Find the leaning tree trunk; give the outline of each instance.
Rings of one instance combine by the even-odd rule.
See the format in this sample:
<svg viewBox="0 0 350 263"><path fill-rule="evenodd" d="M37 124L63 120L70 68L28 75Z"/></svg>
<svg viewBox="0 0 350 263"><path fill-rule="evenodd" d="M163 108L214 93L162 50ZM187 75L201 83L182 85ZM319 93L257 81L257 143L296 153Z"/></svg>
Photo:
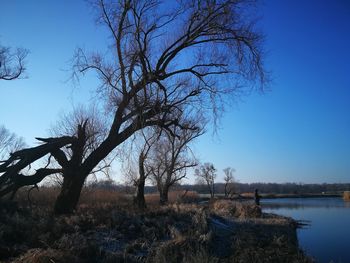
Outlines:
<svg viewBox="0 0 350 263"><path fill-rule="evenodd" d="M82 163L84 152L84 148L86 144L86 131L87 119L82 125L78 125L77 140L71 144L72 158L68 161L62 151L59 151L52 153L58 162L59 161L64 169L63 176L63 183L60 194L59 194L55 203L54 210L55 214L70 214L76 209L79 199L85 180L89 174L91 170L87 170L85 171L80 169Z"/></svg>
<svg viewBox="0 0 350 263"><path fill-rule="evenodd" d="M84 174L81 174L77 173L77 174L68 174L64 176L63 184L61 190L61 191L57 198L55 203L54 210L55 214L69 214L73 212L76 208L79 201L79 199L86 177Z"/></svg>

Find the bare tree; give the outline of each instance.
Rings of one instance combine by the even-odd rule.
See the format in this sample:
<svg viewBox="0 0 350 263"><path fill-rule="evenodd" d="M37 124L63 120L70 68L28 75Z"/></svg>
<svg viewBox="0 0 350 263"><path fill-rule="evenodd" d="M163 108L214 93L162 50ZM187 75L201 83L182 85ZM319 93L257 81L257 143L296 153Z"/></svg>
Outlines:
<svg viewBox="0 0 350 263"><path fill-rule="evenodd" d="M11 48L0 45L0 80L13 80L18 78L22 76L26 69L25 66L25 60L28 54L28 50L19 48L14 51L11 50Z"/></svg>
<svg viewBox="0 0 350 263"><path fill-rule="evenodd" d="M78 126L84 127L83 126L85 122L86 143L85 141L83 149L81 158L84 159L101 143L107 131L108 124L106 124L106 120L103 119L103 115L95 106L91 105L87 107L80 105L74 107L72 111L63 113L59 116L59 120L50 128L50 135L53 137L69 136L74 137L78 136ZM52 182L59 186L63 185L64 178L60 172L59 174L55 174L50 178ZM104 162L100 164L90 173L93 174L100 171L108 175L108 172L102 168L109 168L104 159ZM68 146L69 147L63 147L62 150L68 159L72 158L72 148ZM49 166L56 168L60 166L50 153L49 158Z"/></svg>
<svg viewBox="0 0 350 263"><path fill-rule="evenodd" d="M75 173L84 161L100 142L99 139L103 131L101 123L94 112L89 112L82 108L78 108L72 113L64 116L53 131L57 137L45 138L36 138L44 144L34 147L25 149L12 153L9 159L3 162L0 166L0 197L11 193L12 198L20 187L27 185L35 185L49 175L62 175L63 179L62 185L62 189L71 189L72 193L69 197L61 192L55 204L55 211L58 213L65 213L68 208L71 212L75 207L69 206L61 207L56 205L67 202L69 204L78 202L81 190L84 184L86 177L81 177ZM24 173L24 169L45 156L49 156L48 161L44 168L40 168L34 173L28 170L29 175ZM90 171L90 175L98 170L102 171L103 167L96 166L95 169ZM69 135L64 135L60 136L60 133Z"/></svg>
<svg viewBox="0 0 350 263"><path fill-rule="evenodd" d="M109 121L99 109L96 105L90 105L86 108L83 104L75 107L71 112L62 114L58 122L51 128L51 132L52 136L56 137L60 137L66 135L73 136L77 136L78 131L77 127L85 122L86 122L86 141L84 145L84 149L82 153L83 160L93 152L102 142L108 133ZM102 173L109 178L110 174L109 170L111 162L114 160L116 154L108 156L111 158L106 158L101 161L90 173L93 174ZM65 153L70 159L72 156L72 152L69 148L65 149Z"/></svg>
<svg viewBox="0 0 350 263"><path fill-rule="evenodd" d="M132 184L136 189L134 199L134 204L137 208L142 209L146 208L146 204L145 200L144 191L146 181L151 173L150 168L147 164L147 159L150 151L152 147L155 143L159 136L159 134L153 129L148 129L137 135L140 142L134 142L132 146L140 149L133 150L135 151L137 160L132 160L135 154L129 153L129 155L124 158L123 162L127 163L125 169L124 167L124 172L128 182ZM138 147L139 144L142 147Z"/></svg>
<svg viewBox="0 0 350 263"><path fill-rule="evenodd" d="M67 135L74 138L78 138L76 142L71 144L70 147L66 147L51 153L55 160L52 168L56 168L60 167L72 170L72 172L68 173L64 170L59 174L63 177L62 185L62 189L68 189L76 183L75 195L67 195L62 190L58 197L55 206L55 211L58 213L66 213L67 205L73 196L75 205L72 207L68 207L71 212L74 209L77 202L78 202L81 190L87 176L81 177L74 172L80 168L80 167L92 152L96 150L103 141L107 134L108 120L104 119L103 115L96 106L91 106L87 108L83 106L77 106L71 113L63 115L58 123L52 128L52 132L55 136L60 137ZM93 168L88 175L101 173L109 178L109 169L115 157L115 153L106 157ZM62 202L65 206L61 206Z"/></svg>
<svg viewBox="0 0 350 263"><path fill-rule="evenodd" d="M9 131L4 125L0 126L0 161L6 158L12 153L20 149L25 147L25 143L23 138L19 137L15 134Z"/></svg>
<svg viewBox="0 0 350 263"><path fill-rule="evenodd" d="M148 165L152 175L151 179L152 179L158 190L160 195L160 204L166 204L168 201L168 193L170 188L181 181L182 179L186 177L186 173L187 169L196 166L197 163L190 149L190 143L199 136L203 134L203 130L197 126L189 124L188 129L182 129L176 126L172 128L171 132L166 132L159 138L154 146L151 150L151 156L147 161L147 165Z"/></svg>
<svg viewBox="0 0 350 263"><path fill-rule="evenodd" d="M234 175L235 169L230 167L226 167L228 168L223 169L225 175L224 176L224 180L225 184L224 189L225 197L227 198L231 196L234 192L234 181L235 183Z"/></svg>
<svg viewBox="0 0 350 263"><path fill-rule="evenodd" d="M195 169L195 175L197 178L197 183L202 184L206 184L208 188L211 198L214 198L215 192L215 180L217 175L216 174L216 169L212 163L205 163L201 165L200 164L199 168Z"/></svg>
<svg viewBox="0 0 350 263"><path fill-rule="evenodd" d="M204 1L198 0L163 2L155 0L122 1L100 0L94 2L99 11L98 21L107 27L111 35L112 42L110 55L102 55L97 52L89 54L80 49L76 51L73 77L79 77L89 71L95 71L102 83L98 90L100 97L106 100L111 119L111 124L106 135L98 146L83 159L84 146L87 142L86 134L87 122L80 123L76 135L57 138L40 139L45 144L26 150L26 160L23 155L16 155L24 162L14 170L12 159L0 168L0 172L5 171L1 177L8 178L14 175L25 178L24 174L19 175L19 168L30 160L38 158L37 149L43 149L40 153L42 158L45 154L51 154L56 159L65 180L55 206L56 213L70 213L76 207L84 181L94 168L116 148L138 131L150 126L157 126L171 133L174 125L186 130L186 125L180 122L177 116L183 111L187 113L211 110L217 117L222 110L223 102L235 95L235 91L247 81L251 84L265 82L265 73L262 61L261 36L254 28L254 23L249 15L245 16L248 12L251 1L214 0ZM69 157L60 149L68 144L73 154ZM34 154L36 158L28 158Z"/></svg>

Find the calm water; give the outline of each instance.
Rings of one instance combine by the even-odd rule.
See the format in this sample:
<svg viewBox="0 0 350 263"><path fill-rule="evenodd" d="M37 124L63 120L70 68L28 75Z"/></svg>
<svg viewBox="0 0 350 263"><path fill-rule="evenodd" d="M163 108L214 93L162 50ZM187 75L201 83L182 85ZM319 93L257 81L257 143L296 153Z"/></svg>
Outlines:
<svg viewBox="0 0 350 263"><path fill-rule="evenodd" d="M298 235L299 243L306 253L312 256L319 262L341 262L345 263L350 262L350 202L345 202L340 198L286 198L284 199L268 199L262 200L263 211L288 216L298 220L308 220L310 224L308 227L298 230Z"/></svg>

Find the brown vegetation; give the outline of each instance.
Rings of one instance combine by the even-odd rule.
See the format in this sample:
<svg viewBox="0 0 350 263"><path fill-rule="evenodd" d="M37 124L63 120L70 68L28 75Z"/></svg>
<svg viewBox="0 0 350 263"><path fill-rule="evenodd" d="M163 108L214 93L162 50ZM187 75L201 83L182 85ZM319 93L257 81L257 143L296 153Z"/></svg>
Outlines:
<svg viewBox="0 0 350 263"><path fill-rule="evenodd" d="M124 194L118 191L111 189L109 189L84 187L82 191L79 206L90 206L106 204L122 206L131 206L132 196L128 194ZM52 208L60 191L60 187L41 187L39 188L24 188L19 190L14 200L16 202L25 207L38 207L50 209ZM176 190L169 192L169 203L171 204L177 202L186 203L199 201L199 195L195 191ZM145 194L146 203L153 207L159 204L159 193Z"/></svg>
<svg viewBox="0 0 350 263"><path fill-rule="evenodd" d="M257 218L261 217L262 213L260 207L247 202L238 202L227 200L216 200L212 202L211 202L209 206L211 211L216 214L227 218Z"/></svg>
<svg viewBox="0 0 350 263"><path fill-rule="evenodd" d="M170 201L174 203L163 207L157 205L159 200L152 200L153 195L148 195L149 210L136 210L131 208L132 199L125 195L106 190L97 190L89 193L89 188L84 189L80 206L74 214L69 216L54 216L51 211L52 207L50 203L58 193L58 188L41 188L31 192L31 209L27 208L29 204L25 200L25 192L21 193L16 203L0 203L0 262L7 262L196 262L281 262L308 262L304 255L299 251L296 238L294 221L283 217L261 214L260 208L248 202L239 203L227 200L212 200L209 205L199 205L193 202L185 203L180 202L179 196L183 197L183 192L170 192ZM187 192L184 201L190 201L186 198L198 198L195 192ZM38 202L47 193L46 203Z"/></svg>
<svg viewBox="0 0 350 263"><path fill-rule="evenodd" d="M168 203L173 204L171 203L180 202L185 203L194 202L199 200L199 196L197 192L191 191L170 191L168 195ZM155 194L149 194L145 195L146 203L152 205L159 204L160 202L160 197L158 193L153 193Z"/></svg>
<svg viewBox="0 0 350 263"><path fill-rule="evenodd" d="M343 199L346 201L350 201L350 191L345 191L343 195Z"/></svg>

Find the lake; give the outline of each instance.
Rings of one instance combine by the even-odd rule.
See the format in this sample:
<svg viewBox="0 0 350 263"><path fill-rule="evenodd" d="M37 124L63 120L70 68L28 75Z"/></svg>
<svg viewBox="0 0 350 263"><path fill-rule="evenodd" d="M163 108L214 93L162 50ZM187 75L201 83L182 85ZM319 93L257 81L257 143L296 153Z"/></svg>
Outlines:
<svg viewBox="0 0 350 263"><path fill-rule="evenodd" d="M342 198L281 198L277 199L263 199L261 202L264 212L273 213L291 217L297 220L308 220L310 225L298 230L298 237L300 246L306 253L315 258L317 262L350 262L350 202L344 202Z"/></svg>

